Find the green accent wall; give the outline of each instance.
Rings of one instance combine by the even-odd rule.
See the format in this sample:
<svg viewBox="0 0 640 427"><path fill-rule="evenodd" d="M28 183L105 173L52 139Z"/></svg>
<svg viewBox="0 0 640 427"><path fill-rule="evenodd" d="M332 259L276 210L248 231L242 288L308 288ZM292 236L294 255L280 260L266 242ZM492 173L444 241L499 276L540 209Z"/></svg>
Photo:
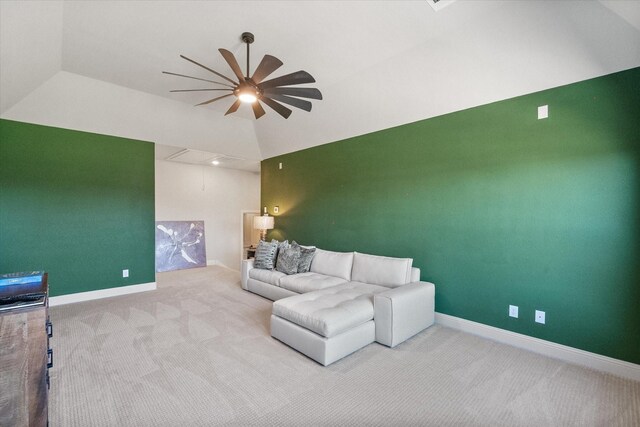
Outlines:
<svg viewBox="0 0 640 427"><path fill-rule="evenodd" d="M640 364L640 67L610 75L457 112L284 155L262 161L262 206L281 208L269 237L293 239L328 250L361 252L398 257L412 257L422 279L436 284L436 311L623 360ZM549 104L549 119L537 120L537 106ZM534 310L546 311L546 325L534 323ZM519 305L520 318L508 318L508 304Z"/></svg>
<svg viewBox="0 0 640 427"><path fill-rule="evenodd" d="M5 120L0 120L0 273L43 269L49 273L50 295L55 296L155 281L154 186L154 144L147 142ZM130 269L130 278L122 278L122 269Z"/></svg>

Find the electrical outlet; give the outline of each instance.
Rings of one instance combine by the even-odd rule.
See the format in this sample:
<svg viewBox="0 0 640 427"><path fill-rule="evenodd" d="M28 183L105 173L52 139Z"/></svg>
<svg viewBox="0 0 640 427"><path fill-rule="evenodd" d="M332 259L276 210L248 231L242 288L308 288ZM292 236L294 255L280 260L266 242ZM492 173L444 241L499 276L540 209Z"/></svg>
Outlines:
<svg viewBox="0 0 640 427"><path fill-rule="evenodd" d="M510 305L509 306L509 316L511 317L518 318L518 306Z"/></svg>
<svg viewBox="0 0 640 427"><path fill-rule="evenodd" d="M535 313L535 322L543 324L545 324L545 313L544 311L536 310Z"/></svg>
<svg viewBox="0 0 640 427"><path fill-rule="evenodd" d="M283 166L282 162L280 162L279 165L279 170L282 170Z"/></svg>
<svg viewBox="0 0 640 427"><path fill-rule="evenodd" d="M129 270L127 269L123 269L122 272L122 277L124 278L128 278L129 276Z"/></svg>

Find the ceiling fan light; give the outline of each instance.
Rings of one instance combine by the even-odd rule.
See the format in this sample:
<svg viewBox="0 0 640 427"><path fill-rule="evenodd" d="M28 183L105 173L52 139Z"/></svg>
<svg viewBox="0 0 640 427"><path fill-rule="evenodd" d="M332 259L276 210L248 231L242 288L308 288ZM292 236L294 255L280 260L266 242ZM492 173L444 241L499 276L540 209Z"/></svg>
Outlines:
<svg viewBox="0 0 640 427"><path fill-rule="evenodd" d="M246 103L253 103L257 100L257 96L253 93L247 91L245 92L241 92L238 97L241 102Z"/></svg>

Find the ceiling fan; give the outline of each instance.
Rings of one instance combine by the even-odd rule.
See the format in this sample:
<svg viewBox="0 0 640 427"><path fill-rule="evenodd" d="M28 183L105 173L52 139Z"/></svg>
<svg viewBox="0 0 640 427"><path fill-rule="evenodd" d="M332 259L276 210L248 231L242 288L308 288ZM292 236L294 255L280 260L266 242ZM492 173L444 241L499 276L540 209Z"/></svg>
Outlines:
<svg viewBox="0 0 640 427"><path fill-rule="evenodd" d="M254 34L246 32L240 36L247 48L247 66L246 77L243 73L234 55L226 49L218 49L238 80L237 82L218 72L183 55L180 57L208 71L232 84L165 71L162 73L212 83L227 87L225 88L214 88L171 90L171 92L226 91L232 92L197 104L195 106L204 105L232 96L237 98L224 115L232 114L240 108L241 103L251 103L256 120L266 113L260 102L262 102L287 119L293 111L282 104L282 103L311 112L312 102L299 98L322 99L322 93L317 88L294 88L289 86L315 82L314 78L307 72L302 70L268 80L263 80L284 64L272 55L265 55L250 78L249 73L250 44L254 42Z"/></svg>

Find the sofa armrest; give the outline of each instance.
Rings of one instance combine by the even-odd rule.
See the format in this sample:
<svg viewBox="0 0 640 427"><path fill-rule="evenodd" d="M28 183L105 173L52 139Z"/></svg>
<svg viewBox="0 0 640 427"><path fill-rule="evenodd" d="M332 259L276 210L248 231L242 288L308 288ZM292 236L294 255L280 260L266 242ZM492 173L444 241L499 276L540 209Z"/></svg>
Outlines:
<svg viewBox="0 0 640 427"><path fill-rule="evenodd" d="M427 282L414 282L374 295L374 316L376 341L390 347L394 347L421 331L430 326L434 323L434 311L435 289L434 284Z"/></svg>
<svg viewBox="0 0 640 427"><path fill-rule="evenodd" d="M252 257L251 259L247 259L242 261L241 276L241 285L244 290L248 290L247 283L249 276L249 270L253 269L254 267L254 260Z"/></svg>

